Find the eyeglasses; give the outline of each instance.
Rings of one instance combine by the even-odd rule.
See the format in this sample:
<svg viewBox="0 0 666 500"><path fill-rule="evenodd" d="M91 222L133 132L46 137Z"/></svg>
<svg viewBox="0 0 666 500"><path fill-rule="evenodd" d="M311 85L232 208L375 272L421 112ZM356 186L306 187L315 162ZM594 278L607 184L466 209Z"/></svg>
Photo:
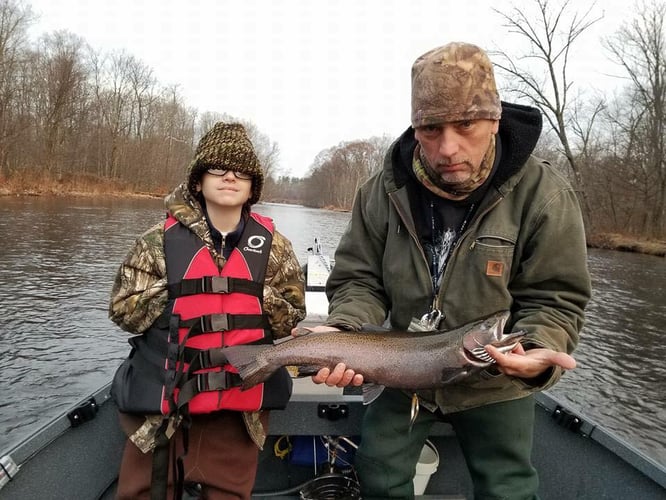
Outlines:
<svg viewBox="0 0 666 500"><path fill-rule="evenodd" d="M243 180L250 180L254 177L252 175L242 172L236 171L229 169L208 168L206 173L216 176L221 176L219 177L225 176L229 171L233 174L235 178Z"/></svg>

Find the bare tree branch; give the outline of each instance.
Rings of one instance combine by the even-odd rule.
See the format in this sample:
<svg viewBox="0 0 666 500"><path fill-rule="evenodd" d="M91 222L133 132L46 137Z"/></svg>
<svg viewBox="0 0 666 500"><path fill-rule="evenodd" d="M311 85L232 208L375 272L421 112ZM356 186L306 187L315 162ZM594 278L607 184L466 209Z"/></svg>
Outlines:
<svg viewBox="0 0 666 500"><path fill-rule="evenodd" d="M507 53L501 50L493 53L501 59L494 64L509 76L514 85L510 92L532 103L541 110L549 126L557 135L570 168L582 203L586 226L591 230L591 210L587 200L583 176L569 141L569 94L573 86L568 77L568 69L570 52L577 38L601 18L589 18L594 4L582 15L570 9L568 0L563 1L558 7L552 7L550 0L533 0L539 14L536 21L525 10L514 7L509 13L504 13L497 9L493 10L502 17L509 32L528 40L527 52L518 58L519 64ZM546 74L545 78L536 76Z"/></svg>

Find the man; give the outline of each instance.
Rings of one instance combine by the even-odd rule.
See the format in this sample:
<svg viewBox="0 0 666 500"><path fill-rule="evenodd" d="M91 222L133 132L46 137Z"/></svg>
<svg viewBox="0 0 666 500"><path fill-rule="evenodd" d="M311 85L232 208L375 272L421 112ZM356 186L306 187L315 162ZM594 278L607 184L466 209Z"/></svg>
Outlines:
<svg viewBox="0 0 666 500"><path fill-rule="evenodd" d="M328 322L314 330L357 329L363 324L389 324L396 329L449 329L505 309L512 313L507 329L529 331L520 345L506 355L488 346L488 352L497 362L492 368L439 390L418 392L422 408L410 430L411 394L387 389L366 411L356 463L363 497L413 497L412 477L419 454L433 422L441 418L453 424L473 481L475 498L535 499L539 480L530 460L534 413L533 393L552 386L566 370L576 366L569 353L576 347L591 289L587 266L585 238L578 201L572 188L548 163L531 156L541 131L541 115L535 108L500 102L491 62L483 50L467 43L451 43L418 57L412 68L412 126L389 148L383 169L360 188L354 204L351 221L336 250L335 265L326 287L330 302ZM360 385L364 377L340 364L332 372L324 367L312 380L333 386Z"/></svg>
<svg viewBox="0 0 666 500"><path fill-rule="evenodd" d="M118 479L118 499L163 498L175 491L182 494L182 489L206 499L249 499L254 484L259 450L265 441L268 409L285 407L291 394L291 378L283 369L264 383L242 392L238 375L227 370L226 360L219 350L226 345L265 342L286 335L305 315L303 274L290 242L275 229L273 221L250 210L260 200L264 174L243 125L219 122L201 138L184 181L166 199L167 217L140 237L119 268L112 290L109 311L110 318L126 331L137 335L131 338L132 351L115 375L111 392L119 408L121 424L128 436ZM177 474L168 473L172 462L176 462Z"/></svg>

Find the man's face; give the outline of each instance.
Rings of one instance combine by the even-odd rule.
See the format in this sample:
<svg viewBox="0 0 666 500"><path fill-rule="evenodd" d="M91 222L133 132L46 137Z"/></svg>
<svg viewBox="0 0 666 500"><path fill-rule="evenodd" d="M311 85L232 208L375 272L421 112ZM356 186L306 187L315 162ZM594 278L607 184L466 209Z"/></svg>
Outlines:
<svg viewBox="0 0 666 500"><path fill-rule="evenodd" d="M492 136L498 132L499 120L480 119L445 123L420 127L415 130L415 137L421 145L422 151L432 170L438 174L443 182L447 184L459 184L467 181L479 170L482 161L488 149Z"/></svg>

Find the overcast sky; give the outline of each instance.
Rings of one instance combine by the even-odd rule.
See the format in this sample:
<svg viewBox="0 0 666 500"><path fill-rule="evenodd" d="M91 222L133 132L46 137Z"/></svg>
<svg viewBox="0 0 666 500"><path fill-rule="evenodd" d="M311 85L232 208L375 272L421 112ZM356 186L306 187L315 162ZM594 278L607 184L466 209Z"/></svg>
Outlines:
<svg viewBox="0 0 666 500"><path fill-rule="evenodd" d="M519 39L511 36L492 7L510 13L512 5L533 6L533 0L493 0L230 0L24 0L40 18L31 31L32 38L62 28L82 37L94 48L102 51L125 50L153 69L160 85L177 85L187 105L203 111L225 113L250 121L279 145L282 170L294 176L304 176L318 152L346 141L384 135L397 136L408 126L410 113L410 68L415 58L428 50L451 41L469 41L490 50L500 47L511 54L519 52ZM627 1L605 0L594 7L593 17L605 16L578 42L572 63L574 82L583 86L595 86L608 80L606 74L616 72L601 45L600 36L613 34L634 10ZM590 0L569 2L582 13L594 3Z"/></svg>

